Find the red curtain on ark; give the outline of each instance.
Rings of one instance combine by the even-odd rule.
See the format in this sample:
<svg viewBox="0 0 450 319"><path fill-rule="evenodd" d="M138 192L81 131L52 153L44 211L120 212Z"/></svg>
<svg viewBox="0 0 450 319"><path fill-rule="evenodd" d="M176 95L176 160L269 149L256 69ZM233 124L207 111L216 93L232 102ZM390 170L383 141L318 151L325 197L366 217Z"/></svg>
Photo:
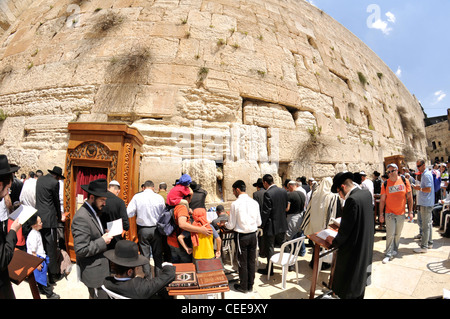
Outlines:
<svg viewBox="0 0 450 319"><path fill-rule="evenodd" d="M81 187L81 185L88 185L91 181L102 178L106 179L107 169L103 168L95 168L83 167L79 167L78 172L76 178L76 195L80 194L84 194L83 195L85 199L87 198L87 194Z"/></svg>

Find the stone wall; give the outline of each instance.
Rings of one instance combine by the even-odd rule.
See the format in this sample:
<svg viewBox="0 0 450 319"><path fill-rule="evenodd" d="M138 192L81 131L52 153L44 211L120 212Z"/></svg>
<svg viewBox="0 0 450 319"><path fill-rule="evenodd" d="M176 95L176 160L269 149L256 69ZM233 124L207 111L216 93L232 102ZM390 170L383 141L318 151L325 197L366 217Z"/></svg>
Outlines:
<svg viewBox="0 0 450 319"><path fill-rule="evenodd" d="M9 1L0 5L0 108L7 117L0 124L0 150L21 166L23 171L63 166L68 139L67 123L72 121L85 122L125 122L139 129L145 138L140 169L141 182L150 179L157 183L164 181L170 185L183 172L190 172L209 192L209 201L233 200L230 185L240 177L250 185L265 173L274 174L277 182L303 175L318 178L332 175L341 170L364 171L382 170L383 158L408 152L412 159L426 156L426 141L422 110L418 101L374 52L340 24L304 0L120 0Z"/></svg>

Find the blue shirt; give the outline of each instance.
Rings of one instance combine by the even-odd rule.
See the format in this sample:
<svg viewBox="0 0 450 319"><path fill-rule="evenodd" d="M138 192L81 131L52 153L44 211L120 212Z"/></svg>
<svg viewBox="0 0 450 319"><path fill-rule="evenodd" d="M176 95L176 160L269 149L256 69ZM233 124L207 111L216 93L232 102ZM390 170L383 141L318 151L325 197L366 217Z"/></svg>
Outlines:
<svg viewBox="0 0 450 319"><path fill-rule="evenodd" d="M420 187L423 188L431 188L431 192L430 193L426 193L421 191L418 192L417 199L417 205L422 206L426 206L430 207L434 206L435 198L434 186L433 177L431 171L427 169L427 170L424 171L422 175Z"/></svg>

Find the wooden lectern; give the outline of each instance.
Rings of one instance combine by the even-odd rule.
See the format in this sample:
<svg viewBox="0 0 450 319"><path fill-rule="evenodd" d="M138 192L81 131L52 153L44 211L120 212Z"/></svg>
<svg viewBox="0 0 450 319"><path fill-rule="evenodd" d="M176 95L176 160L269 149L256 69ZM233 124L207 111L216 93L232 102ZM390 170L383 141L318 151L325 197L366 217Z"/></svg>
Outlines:
<svg viewBox="0 0 450 319"><path fill-rule="evenodd" d="M64 208L67 215L65 229L65 237L67 250L72 261L76 260L73 244L73 238L71 232L71 222L76 212L88 195L80 188L84 185L98 178L104 178L109 181L116 180L121 184L121 190L119 195L127 205L135 193L139 192L139 169L141 148L144 142L144 138L137 129L131 127L124 123L89 123L76 122L68 124L70 138L66 155L64 189ZM136 217L130 220L130 229L125 237L130 240L137 241Z"/></svg>
<svg viewBox="0 0 450 319"><path fill-rule="evenodd" d="M36 281L33 272L44 260L44 259L34 256L16 248L14 252L14 255L8 267L9 275L11 282L18 285L26 278L28 278L28 282L32 293L33 299L40 299L40 296Z"/></svg>

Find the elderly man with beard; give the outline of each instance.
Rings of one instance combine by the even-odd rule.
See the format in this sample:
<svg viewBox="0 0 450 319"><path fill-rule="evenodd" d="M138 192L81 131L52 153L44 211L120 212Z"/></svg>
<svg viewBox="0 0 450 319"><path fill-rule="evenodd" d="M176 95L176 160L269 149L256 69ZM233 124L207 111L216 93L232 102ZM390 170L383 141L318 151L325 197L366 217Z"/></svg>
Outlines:
<svg viewBox="0 0 450 319"><path fill-rule="evenodd" d="M100 220L101 210L105 206L107 193L107 183L106 179L98 179L89 183L89 185L82 185L81 188L88 193L88 197L84 203L76 213L72 222L72 231L77 265L80 271L81 280L88 288L90 299L101 298L107 298L106 294L103 290L98 289L98 297L94 291L103 284L103 279L110 275L109 268L109 263L107 259L103 254L107 249L107 245L112 241L112 236L107 232L103 228Z"/></svg>

